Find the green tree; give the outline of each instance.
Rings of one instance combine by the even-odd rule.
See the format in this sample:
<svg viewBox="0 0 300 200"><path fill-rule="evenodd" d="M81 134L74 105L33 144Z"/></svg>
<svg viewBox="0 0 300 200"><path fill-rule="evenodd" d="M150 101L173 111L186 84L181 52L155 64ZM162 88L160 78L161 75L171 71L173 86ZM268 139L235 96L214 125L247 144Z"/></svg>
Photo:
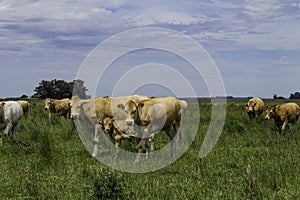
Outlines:
<svg viewBox="0 0 300 200"><path fill-rule="evenodd" d="M289 98L290 99L300 99L300 93L299 92L295 92L294 95L292 92Z"/></svg>
<svg viewBox="0 0 300 200"><path fill-rule="evenodd" d="M83 98L87 98L90 97L86 95L86 93L88 90L84 85L84 81L79 79L75 80L74 80L71 85L72 85L73 90L72 92L74 97L75 95L80 96L78 97L85 99Z"/></svg>
<svg viewBox="0 0 300 200"><path fill-rule="evenodd" d="M35 88L33 97L42 99L49 98L57 99L70 98L72 97L72 92L75 91L76 95L80 96L81 98L85 98L87 97L86 93L87 89L84 85L84 81L80 80L75 80L71 82L67 82L63 80L59 80L55 79L50 81L48 80L42 80L36 88Z"/></svg>

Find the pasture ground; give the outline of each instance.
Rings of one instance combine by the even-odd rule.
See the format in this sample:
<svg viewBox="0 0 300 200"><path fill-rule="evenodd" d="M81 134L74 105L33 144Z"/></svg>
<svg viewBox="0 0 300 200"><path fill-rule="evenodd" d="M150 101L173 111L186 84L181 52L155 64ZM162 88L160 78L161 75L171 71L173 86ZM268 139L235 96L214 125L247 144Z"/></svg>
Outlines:
<svg viewBox="0 0 300 200"><path fill-rule="evenodd" d="M258 121L250 121L243 107L247 100L228 100L226 119L222 134L214 149L204 158L200 160L198 154L210 122L210 106L208 100L200 100L200 122L197 134L188 151L174 163L160 170L143 174L125 173L111 169L92 158L82 144L71 120L55 117L49 120L48 114L43 108L43 104L35 103L27 119L23 117L16 142L11 138L4 137L3 144L0 148L0 199L300 199L300 127L299 122L282 133L275 132L275 126L273 121L265 121L262 115ZM155 138L156 148L168 142L168 138L164 134L160 134ZM136 146L126 142L122 144L123 148L129 148L136 151ZM269 99L265 104L276 104L279 103ZM186 119L192 121L192 115L187 112Z"/></svg>

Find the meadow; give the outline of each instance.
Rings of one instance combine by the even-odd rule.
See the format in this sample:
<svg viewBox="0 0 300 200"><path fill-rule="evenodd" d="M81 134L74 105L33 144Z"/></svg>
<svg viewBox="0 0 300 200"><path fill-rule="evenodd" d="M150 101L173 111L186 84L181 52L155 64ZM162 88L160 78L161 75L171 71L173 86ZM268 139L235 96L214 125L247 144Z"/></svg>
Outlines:
<svg viewBox="0 0 300 200"><path fill-rule="evenodd" d="M300 127L299 122L281 133L276 132L274 121L264 121L265 111L258 121L250 121L244 109L247 100L228 100L226 119L221 136L213 149L205 158L199 159L199 151L208 128L210 120L210 106L209 101L200 99L198 104L188 105L192 111L194 106L200 106L200 120L197 134L187 152L172 164L157 171L137 174L123 172L111 169L92 157L82 144L72 121L73 120L56 117L48 120L48 114L41 103L34 103L28 117L22 119L16 142L12 137L4 137L3 144L0 148L0 199L300 199ZM158 134L155 140L155 148L159 148L169 140L164 134ZM124 141L121 148L128 148L132 151L136 151L136 146ZM193 113L189 112L185 115L188 122L193 120ZM266 104L276 104L279 103L269 99Z"/></svg>

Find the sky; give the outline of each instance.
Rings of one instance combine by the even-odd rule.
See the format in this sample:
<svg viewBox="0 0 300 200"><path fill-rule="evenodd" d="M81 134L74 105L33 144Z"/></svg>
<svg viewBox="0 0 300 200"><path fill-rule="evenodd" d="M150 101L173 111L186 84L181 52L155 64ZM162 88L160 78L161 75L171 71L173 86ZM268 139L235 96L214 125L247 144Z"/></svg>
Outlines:
<svg viewBox="0 0 300 200"><path fill-rule="evenodd" d="M290 94L300 90L299 78L300 74L300 0L294 0L171 0L151 0L139 1L117 0L97 0L81 1L69 0L65 1L59 0L44 1L32 0L1 0L0 5L0 77L1 81L0 92L0 97L18 97L24 94L30 96L34 93L35 88L41 80L63 79L70 82L78 77L78 72L83 63L88 63L93 50L102 43L126 31L139 28L155 27L171 30L187 36L201 45L214 62L221 76L227 96L250 96L271 97L275 94L289 98ZM169 52L143 49L135 52L130 52L114 61L106 72L106 78L98 83L99 95L111 94L112 85L126 85L127 78L118 73L128 74L135 68L138 72L141 67L146 71L152 66L156 73L153 77L170 80L162 83L141 83L140 87L133 86L137 92L147 92L151 95L168 94L174 92L172 88L178 88L177 96L185 96L183 84L190 81L198 96L208 96L215 93L210 93L205 77L195 76L191 66L184 59ZM176 71L162 75L166 69L170 70L170 67ZM155 44L164 44L158 36ZM147 74L141 72L138 76L148 78ZM181 49L180 43L169 44ZM182 78L180 74L184 75L183 81L174 81ZM194 85L199 80L199 87ZM132 73L131 78L138 75ZM98 60L100 66L104 63ZM120 79L123 83L119 84Z"/></svg>

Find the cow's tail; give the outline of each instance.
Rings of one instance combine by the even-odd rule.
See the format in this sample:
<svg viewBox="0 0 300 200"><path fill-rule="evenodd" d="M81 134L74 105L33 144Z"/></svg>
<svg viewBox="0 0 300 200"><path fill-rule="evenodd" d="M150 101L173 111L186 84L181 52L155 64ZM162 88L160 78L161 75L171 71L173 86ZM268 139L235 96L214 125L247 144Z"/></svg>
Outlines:
<svg viewBox="0 0 300 200"><path fill-rule="evenodd" d="M185 100L181 100L179 101L181 109L184 111L187 109L188 105L186 101Z"/></svg>
<svg viewBox="0 0 300 200"><path fill-rule="evenodd" d="M187 102L184 100L179 100L180 108L180 117L181 115L180 123L176 125L180 126L178 127L177 128L177 133L178 133L175 140L175 145L176 145L175 149L177 149L179 143L182 137L182 123L185 112L188 106Z"/></svg>
<svg viewBox="0 0 300 200"><path fill-rule="evenodd" d="M299 116L300 114L300 108L298 107L297 106L296 115Z"/></svg>

